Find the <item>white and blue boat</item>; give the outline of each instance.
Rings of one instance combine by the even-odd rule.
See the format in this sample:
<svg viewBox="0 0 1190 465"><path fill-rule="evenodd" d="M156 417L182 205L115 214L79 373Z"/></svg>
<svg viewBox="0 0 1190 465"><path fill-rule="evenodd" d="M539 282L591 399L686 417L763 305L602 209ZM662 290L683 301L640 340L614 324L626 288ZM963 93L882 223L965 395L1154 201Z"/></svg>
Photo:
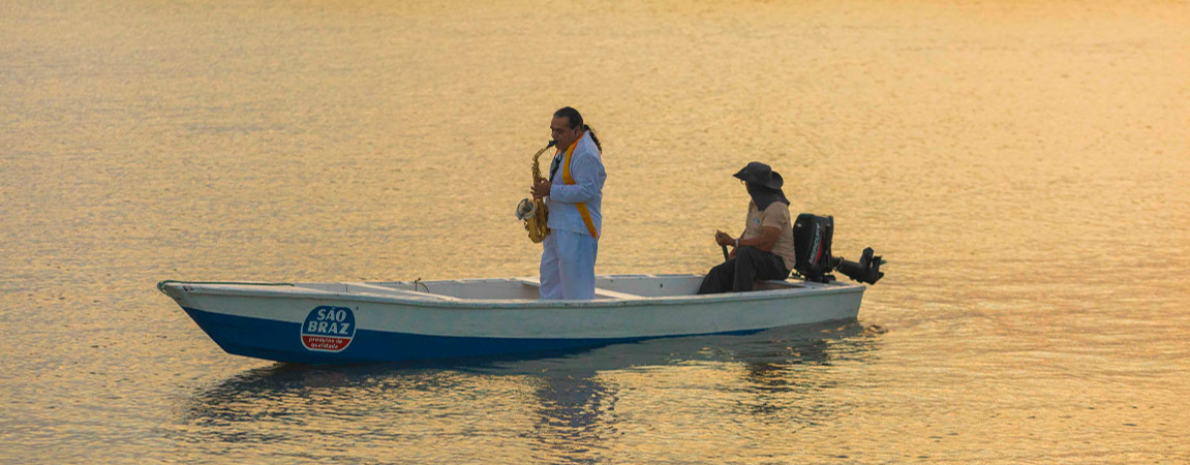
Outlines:
<svg viewBox="0 0 1190 465"><path fill-rule="evenodd" d="M537 278L509 278L427 281L311 283L216 283L164 281L157 288L175 300L223 350L236 355L301 364L345 364L477 357L579 348L656 338L719 334L747 334L772 328L857 318L865 285L801 280L760 281L753 292L695 295L704 275L681 274L677 275L614 275L597 277L596 300L584 301L539 300Z"/></svg>

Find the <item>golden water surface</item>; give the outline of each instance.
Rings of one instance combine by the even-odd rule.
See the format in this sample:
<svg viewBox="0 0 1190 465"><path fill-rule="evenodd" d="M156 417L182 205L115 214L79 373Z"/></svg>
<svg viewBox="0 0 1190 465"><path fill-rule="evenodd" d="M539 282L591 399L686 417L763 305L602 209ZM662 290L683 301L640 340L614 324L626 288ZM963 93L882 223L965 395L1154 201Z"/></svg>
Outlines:
<svg viewBox="0 0 1190 465"><path fill-rule="evenodd" d="M1190 6L1186 1L744 0L495 0L116 1L6 0L0 7L0 437L0 463L772 463L1189 463L1190 445ZM867 245L886 257L887 278L867 290L858 322L740 336L650 341L540 358L443 365L311 369L226 355L153 285L163 279L285 281L402 280L535 275L540 248L528 242L512 208L527 194L530 155L547 141L550 114L565 104L577 107L601 136L608 175L597 273L703 273L720 258L713 230L739 231L748 198L730 175L749 161L765 161L784 176L793 211L835 216L835 252L853 258Z"/></svg>

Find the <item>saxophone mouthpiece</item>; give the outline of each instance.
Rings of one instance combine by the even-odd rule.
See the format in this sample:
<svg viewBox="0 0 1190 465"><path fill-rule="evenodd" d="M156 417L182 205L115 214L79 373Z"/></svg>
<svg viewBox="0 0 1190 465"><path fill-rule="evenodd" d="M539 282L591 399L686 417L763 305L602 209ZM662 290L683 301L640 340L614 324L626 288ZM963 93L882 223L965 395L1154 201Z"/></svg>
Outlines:
<svg viewBox="0 0 1190 465"><path fill-rule="evenodd" d="M556 140L550 140L547 145L546 148L548 148L552 147L556 145Z"/></svg>

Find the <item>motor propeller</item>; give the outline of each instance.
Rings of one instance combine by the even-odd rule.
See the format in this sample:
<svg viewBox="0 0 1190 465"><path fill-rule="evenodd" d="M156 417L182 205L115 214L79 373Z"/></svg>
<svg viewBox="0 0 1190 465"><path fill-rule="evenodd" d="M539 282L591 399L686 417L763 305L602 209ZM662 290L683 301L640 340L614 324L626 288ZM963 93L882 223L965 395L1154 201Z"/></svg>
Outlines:
<svg viewBox="0 0 1190 465"><path fill-rule="evenodd" d="M874 250L870 247L863 249L861 259L857 262L849 261L841 257L833 257L832 266L835 270L855 281L863 283L874 284L885 275L879 270L880 266L885 263L880 256L874 256Z"/></svg>

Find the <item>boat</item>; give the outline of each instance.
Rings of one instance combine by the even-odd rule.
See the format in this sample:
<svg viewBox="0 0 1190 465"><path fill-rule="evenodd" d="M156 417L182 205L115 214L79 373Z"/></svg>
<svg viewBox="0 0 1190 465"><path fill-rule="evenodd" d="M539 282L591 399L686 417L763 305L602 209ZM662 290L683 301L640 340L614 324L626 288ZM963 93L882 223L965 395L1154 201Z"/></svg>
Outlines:
<svg viewBox="0 0 1190 465"><path fill-rule="evenodd" d="M597 276L594 301L540 300L538 278L501 278L419 281L308 283L255 283L162 281L157 289L175 300L212 340L230 354L298 364L348 364L479 357L572 349L658 338L724 334L748 334L774 328L857 318L865 286L861 284L797 279L757 282L754 291L696 296L703 274L641 274Z"/></svg>

